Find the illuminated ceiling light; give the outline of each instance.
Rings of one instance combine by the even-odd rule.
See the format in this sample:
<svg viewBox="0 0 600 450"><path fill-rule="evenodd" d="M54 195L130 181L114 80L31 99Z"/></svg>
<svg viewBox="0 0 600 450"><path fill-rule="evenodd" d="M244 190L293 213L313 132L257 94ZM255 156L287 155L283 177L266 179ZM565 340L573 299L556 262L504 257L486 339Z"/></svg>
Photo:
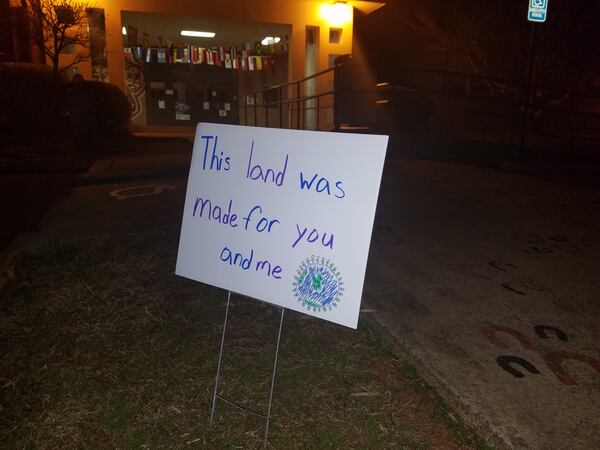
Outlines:
<svg viewBox="0 0 600 450"><path fill-rule="evenodd" d="M261 44L265 46L270 45L276 44L280 42L282 38L278 37L274 37L268 36L261 41Z"/></svg>
<svg viewBox="0 0 600 450"><path fill-rule="evenodd" d="M122 35L127 35L127 30L126 26L122 26Z"/></svg>
<svg viewBox="0 0 600 450"><path fill-rule="evenodd" d="M213 32L201 31L183 30L180 32L181 36L198 37L210 38L214 38L215 37L215 33Z"/></svg>
<svg viewBox="0 0 600 450"><path fill-rule="evenodd" d="M336 2L337 3L322 4L319 9L319 16L331 27L342 27L352 21L352 7L346 3Z"/></svg>

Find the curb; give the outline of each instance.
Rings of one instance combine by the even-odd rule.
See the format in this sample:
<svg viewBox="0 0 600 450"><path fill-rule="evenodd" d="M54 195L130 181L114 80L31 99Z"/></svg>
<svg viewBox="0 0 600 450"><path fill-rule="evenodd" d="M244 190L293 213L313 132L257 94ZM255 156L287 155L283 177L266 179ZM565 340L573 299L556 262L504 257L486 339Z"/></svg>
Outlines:
<svg viewBox="0 0 600 450"><path fill-rule="evenodd" d="M149 169L120 170L105 172L88 172L78 176L74 182L74 186L79 187L100 184L107 184L119 182L133 181L154 178L166 178L178 176L187 176L189 171L189 165L176 167L166 169L162 168L158 169Z"/></svg>
<svg viewBox="0 0 600 450"><path fill-rule="evenodd" d="M502 172L541 175L556 175L560 174L577 175L593 175L600 174L600 165L596 163L585 164L579 163L545 163L511 162L504 162L499 165L498 169Z"/></svg>
<svg viewBox="0 0 600 450"><path fill-rule="evenodd" d="M19 160L7 160L9 159L0 160L0 173L5 174L25 174L48 173L69 173L80 172L89 168L93 161L73 158L63 159L59 158L47 159Z"/></svg>
<svg viewBox="0 0 600 450"><path fill-rule="evenodd" d="M460 398L443 378L433 372L423 363L421 358L408 343L399 338L390 330L389 325L376 308L369 315L362 319L383 336L390 345L393 351L392 355L405 360L416 368L420 376L460 415L464 422L493 448L504 449L513 449L517 448L503 433L494 428L492 424L480 417L479 413ZM368 299L363 298L362 307L371 309ZM520 440L518 436L512 439Z"/></svg>

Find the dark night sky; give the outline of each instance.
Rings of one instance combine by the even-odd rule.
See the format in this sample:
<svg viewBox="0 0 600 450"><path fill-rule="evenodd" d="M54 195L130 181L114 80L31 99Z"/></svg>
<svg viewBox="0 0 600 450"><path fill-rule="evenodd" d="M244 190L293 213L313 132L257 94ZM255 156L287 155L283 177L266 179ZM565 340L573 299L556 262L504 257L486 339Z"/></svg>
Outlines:
<svg viewBox="0 0 600 450"><path fill-rule="evenodd" d="M447 63L451 69L517 80L521 75L526 61L531 24L526 20L528 0L491 0L484 2L477 0L391 0L383 8L368 16L357 15L355 25L356 39L376 70L397 70L401 67L429 67L443 69ZM536 25L537 73L537 84L582 90L592 89L599 83L600 51L600 0L549 0L548 22Z"/></svg>

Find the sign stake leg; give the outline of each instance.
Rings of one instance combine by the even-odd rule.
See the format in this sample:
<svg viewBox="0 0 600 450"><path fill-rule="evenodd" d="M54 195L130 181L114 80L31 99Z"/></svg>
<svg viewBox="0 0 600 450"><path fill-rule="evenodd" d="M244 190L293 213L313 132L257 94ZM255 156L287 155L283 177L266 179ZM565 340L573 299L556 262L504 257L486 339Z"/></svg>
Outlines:
<svg viewBox="0 0 600 450"><path fill-rule="evenodd" d="M276 373L280 343L282 331L285 310L282 306L278 334L275 354L273 368L271 383L269 394L268 410L267 411L266 422L265 435L264 439L263 448L266 448L268 443L268 437L271 414L271 410L273 394Z"/></svg>
<svg viewBox="0 0 600 450"><path fill-rule="evenodd" d="M226 308L221 342L220 347L219 357L216 378L213 396L211 412L210 421L211 428L213 424L215 408L219 382L223 351L228 318L228 312L230 304L231 292L232 291L228 291L227 303Z"/></svg>

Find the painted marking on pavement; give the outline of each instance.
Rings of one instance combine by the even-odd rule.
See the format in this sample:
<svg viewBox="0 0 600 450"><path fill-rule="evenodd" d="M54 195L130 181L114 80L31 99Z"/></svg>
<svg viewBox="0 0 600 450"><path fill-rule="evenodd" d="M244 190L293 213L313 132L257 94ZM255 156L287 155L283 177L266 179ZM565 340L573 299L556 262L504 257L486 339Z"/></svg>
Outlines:
<svg viewBox="0 0 600 450"><path fill-rule="evenodd" d="M157 195L166 191L172 191L179 187L185 186L182 185L148 184L148 185L133 186L114 190L109 193L109 195L118 200L124 200L132 198L136 198Z"/></svg>
<svg viewBox="0 0 600 450"><path fill-rule="evenodd" d="M506 350L511 347L497 336L501 333L511 336L519 343L522 349L536 352L544 361L549 369L555 376L561 384L572 386L579 384L563 365L567 361L577 361L587 365L593 369L600 375L600 362L592 357L573 352L559 350L555 351L535 343L521 332L510 327L498 325L491 323L487 323L480 329L483 336L495 347L500 350ZM496 358L497 364L505 371L517 378L524 378L524 374L516 369L512 364L517 364L533 374L539 374L538 370L528 361L520 357L512 355L501 355ZM557 327L545 325L538 325L533 328L537 336L543 339L549 339L547 331L551 331L560 341L565 342L569 341L567 333Z"/></svg>

